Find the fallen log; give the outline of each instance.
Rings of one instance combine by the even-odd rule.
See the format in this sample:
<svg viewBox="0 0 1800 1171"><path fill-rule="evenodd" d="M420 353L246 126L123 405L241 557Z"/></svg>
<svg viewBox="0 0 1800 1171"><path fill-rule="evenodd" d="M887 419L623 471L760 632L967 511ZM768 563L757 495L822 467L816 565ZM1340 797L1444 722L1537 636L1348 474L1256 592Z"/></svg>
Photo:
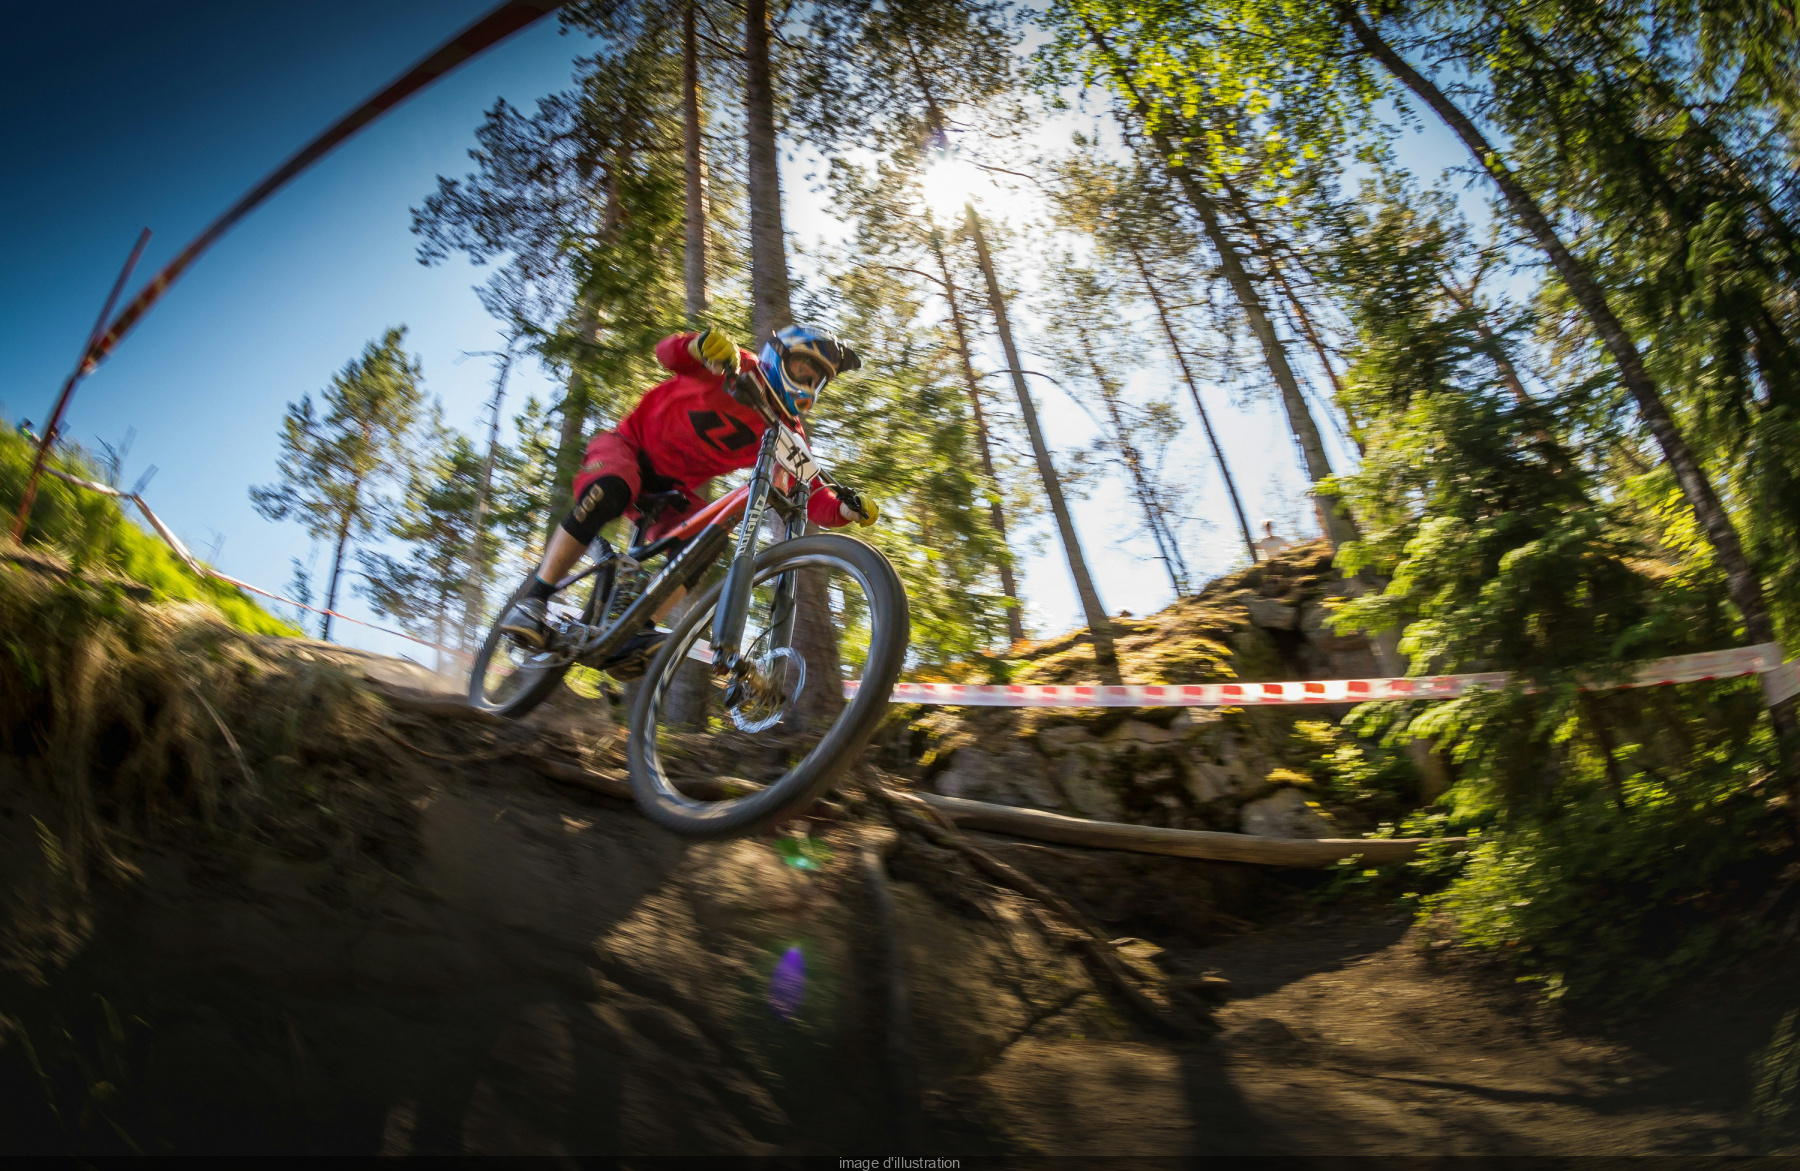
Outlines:
<svg viewBox="0 0 1800 1171"><path fill-rule="evenodd" d="M1411 859L1425 845L1433 841L1464 842L1463 838L1353 839L1285 839L1225 832L1184 830L1088 820L1039 810L1005 806L924 792L913 794L960 827L1064 844L1184 857L1298 868L1321 868L1355 856L1372 865Z"/></svg>
<svg viewBox="0 0 1800 1171"><path fill-rule="evenodd" d="M634 800L628 775L621 771L597 771L577 764L552 760L533 753L520 753L535 770L544 776L625 800ZM737 778L721 777L717 778L683 778L676 782L678 790L688 797L706 801L723 801L745 796L762 788L758 783Z"/></svg>
<svg viewBox="0 0 1800 1171"><path fill-rule="evenodd" d="M390 706L413 713L491 725L505 724L505 720L493 712L471 706L465 699L455 696L425 694L396 688L370 680L364 680L367 688Z"/></svg>

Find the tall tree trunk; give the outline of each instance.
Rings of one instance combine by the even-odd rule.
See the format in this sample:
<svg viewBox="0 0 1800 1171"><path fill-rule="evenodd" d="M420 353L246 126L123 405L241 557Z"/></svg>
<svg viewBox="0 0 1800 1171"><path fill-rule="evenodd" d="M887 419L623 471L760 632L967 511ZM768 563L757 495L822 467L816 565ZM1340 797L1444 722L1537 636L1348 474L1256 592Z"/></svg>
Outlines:
<svg viewBox="0 0 1800 1171"><path fill-rule="evenodd" d="M706 224L702 164L701 120L696 21L696 0L687 0L682 10L683 114L683 154L685 178L685 238L684 271L685 312L691 323L699 320L708 308L706 251Z"/></svg>
<svg viewBox="0 0 1800 1171"><path fill-rule="evenodd" d="M978 216L972 203L964 205L968 226L975 244L1001 343L1032 449L1094 645L1097 662L1116 674L1116 657L1111 626L1092 581L1064 495L1031 399L1013 338L1005 300Z"/></svg>
<svg viewBox="0 0 1800 1171"><path fill-rule="evenodd" d="M1267 365L1281 395L1288 422L1301 451L1304 468L1310 482L1316 485L1333 474L1318 430L1287 357L1286 352L1234 242L1221 224L1217 202L1182 159L1168 135L1156 125L1150 103L1142 96L1105 36L1090 21L1086 26L1091 43L1105 57L1114 81L1129 98L1133 112L1138 116L1170 175L1175 179L1201 219L1203 230L1218 256L1222 272L1261 347ZM1313 498L1321 529L1334 548L1357 538L1356 527L1335 496L1328 496L1314 489Z"/></svg>
<svg viewBox="0 0 1800 1171"><path fill-rule="evenodd" d="M770 50L770 34L767 0L746 0L746 61L745 78L747 174L752 272L752 350L758 349L774 331L792 323L789 274L786 262Z"/></svg>
<svg viewBox="0 0 1800 1171"><path fill-rule="evenodd" d="M1258 560L1253 536L1238 491L1199 393L1197 383L1176 332L1168 308L1141 252L1134 244L1126 243L1127 248L1139 273L1141 281L1157 312L1160 324L1192 398L1231 502L1251 563Z"/></svg>
<svg viewBox="0 0 1800 1171"><path fill-rule="evenodd" d="M996 467L978 381L973 366L968 332L942 244L941 232L931 224L929 239L941 276L944 293L957 342L958 351L976 430L978 448L984 474L993 485L996 495L990 502L990 521L1004 549L998 568L1004 594L1008 601L1008 630L1013 643L1020 643L1025 637L1022 619L1022 606L1018 593Z"/></svg>
<svg viewBox="0 0 1800 1171"><path fill-rule="evenodd" d="M492 416L488 448L484 458L478 486L474 528L470 544L469 573L463 592L463 618L458 646L467 649L476 630L481 625L485 603L485 590L490 569L487 519L490 508L493 470L498 451L502 409L517 335L509 336L496 381L495 393L491 401Z"/></svg>
<svg viewBox="0 0 1800 1171"><path fill-rule="evenodd" d="M746 0L746 34L745 109L752 290L753 351L778 329L793 322L784 238L770 50L770 27L766 0ZM794 644L807 664L807 680L798 713L809 722L832 720L843 707L841 654L830 610L829 583L823 570L809 569L798 571Z"/></svg>
<svg viewBox="0 0 1800 1171"><path fill-rule="evenodd" d="M1341 409L1343 402L1343 387L1305 303L1289 281L1277 255L1277 247L1265 234L1243 195L1227 178L1221 183L1234 212L1250 233L1267 267L1268 275L1277 287L1293 315L1295 323L1308 342L1333 389L1334 398Z"/></svg>
<svg viewBox="0 0 1800 1171"><path fill-rule="evenodd" d="M1189 168L1173 161L1178 156L1167 136L1158 131L1151 137L1201 218L1202 227L1220 260L1220 268L1260 344L1268 368L1280 392L1290 428L1300 448L1305 472L1314 486L1333 474L1319 431L1286 355L1286 350L1241 259L1236 244L1224 230L1215 204ZM1357 529L1336 498L1314 489L1314 503L1321 529L1334 548L1357 538Z"/></svg>
<svg viewBox="0 0 1800 1171"><path fill-rule="evenodd" d="M585 452L589 416L592 409L592 395L587 376L577 361L572 362L566 393L559 407L561 418L553 469L552 501L546 534L552 533L560 522L564 513L563 500L572 493L572 485ZM577 333L584 341L596 341L599 335L599 321L592 307L583 302L579 307Z"/></svg>
<svg viewBox="0 0 1800 1171"><path fill-rule="evenodd" d="M1133 492L1145 516L1145 521L1178 600L1188 595L1188 571L1173 533L1168 527L1161 505L1160 495L1145 468L1141 453L1129 437L1126 421L1119 406L1118 396L1107 383L1105 374L1090 351L1088 356L1089 370L1094 378L1114 431L1115 445L1126 468Z"/></svg>
<svg viewBox="0 0 1800 1171"><path fill-rule="evenodd" d="M330 641L333 615L342 565L349 538L351 520L347 514L340 526L336 540L332 568L324 610L325 612L321 637L323 641Z"/></svg>
<svg viewBox="0 0 1800 1171"><path fill-rule="evenodd" d="M1613 357L1622 380L1663 453L1727 577L1728 590L1752 643L1777 642L1761 583L1748 558L1730 517L1675 421L1634 342L1613 311L1605 294L1585 265L1570 253L1546 214L1471 120L1433 83L1412 68L1350 4L1338 4L1338 11L1363 47L1447 124L1499 187L1513 215L1533 236ZM1772 722L1782 745L1792 815L1800 821L1800 769L1796 769L1800 732L1794 696L1770 708Z"/></svg>

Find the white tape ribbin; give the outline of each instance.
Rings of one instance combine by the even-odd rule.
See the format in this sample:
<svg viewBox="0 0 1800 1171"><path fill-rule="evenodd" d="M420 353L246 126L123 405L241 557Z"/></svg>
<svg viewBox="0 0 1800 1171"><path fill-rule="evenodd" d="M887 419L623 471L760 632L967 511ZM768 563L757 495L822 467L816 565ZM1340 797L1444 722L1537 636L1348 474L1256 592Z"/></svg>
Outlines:
<svg viewBox="0 0 1800 1171"><path fill-rule="evenodd" d="M1204 707L1358 703L1373 700L1430 699L1452 698L1479 689L1497 690L1508 685L1511 676L1506 672L1438 676L1289 682L1168 685L987 685L939 683L897 683L889 702L963 706L1074 708L1115 707ZM1677 656L1638 663L1617 679L1598 677L1585 689L1600 690L1704 681L1767 672L1771 687L1777 675L1788 678L1788 686L1800 691L1800 661L1783 666L1775 643ZM846 695L856 694L857 683L846 683ZM1771 692L1771 704L1781 699Z"/></svg>

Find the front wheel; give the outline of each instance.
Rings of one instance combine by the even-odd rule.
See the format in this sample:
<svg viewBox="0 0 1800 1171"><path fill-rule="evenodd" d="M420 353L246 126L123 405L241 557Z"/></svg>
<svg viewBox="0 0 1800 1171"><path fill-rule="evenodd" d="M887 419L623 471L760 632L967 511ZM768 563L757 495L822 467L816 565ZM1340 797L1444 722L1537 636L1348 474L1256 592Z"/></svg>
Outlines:
<svg viewBox="0 0 1800 1171"><path fill-rule="evenodd" d="M829 534L797 538L767 548L756 557L750 609L741 644L747 670L732 678L684 666L709 637L723 582L697 597L651 664L640 686L630 723L630 771L634 796L647 817L687 837L719 837L745 833L804 809L825 792L875 733L902 668L910 636L910 616L904 587L889 561L873 547L848 536ZM794 594L777 588L784 574L814 575L798 587L798 621L783 621L783 599Z"/></svg>

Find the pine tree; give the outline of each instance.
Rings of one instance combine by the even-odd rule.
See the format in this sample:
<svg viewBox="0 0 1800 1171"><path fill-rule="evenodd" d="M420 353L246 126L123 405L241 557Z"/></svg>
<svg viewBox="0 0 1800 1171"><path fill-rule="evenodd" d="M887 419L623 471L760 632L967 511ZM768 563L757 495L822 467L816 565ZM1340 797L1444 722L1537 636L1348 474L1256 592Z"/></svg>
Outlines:
<svg viewBox="0 0 1800 1171"><path fill-rule="evenodd" d="M1082 265L1070 254L1050 256L1050 298L1042 308L1048 334L1048 349L1061 373L1076 388L1076 402L1098 401L1099 411L1089 410L1102 436L1095 446L1124 473L1129 493L1142 516L1142 530L1150 536L1178 599L1192 593L1192 578L1177 533L1179 516L1172 488L1161 473L1162 457L1179 427L1168 402L1155 402L1142 406L1125 401L1122 379L1134 364L1135 343L1115 330L1093 330L1089 326L1111 314L1122 298L1094 269Z"/></svg>
<svg viewBox="0 0 1800 1171"><path fill-rule="evenodd" d="M405 630L438 646L439 671L443 669L442 652L452 641L464 652L470 651L469 633L480 634L479 624L465 612L470 600L468 550L479 545L482 535L481 481L486 458L464 434L448 432L436 418L416 441L426 454L415 460L405 491L385 525L387 534L409 546L404 558L366 549L357 555L366 579L362 591L377 614L392 618Z"/></svg>
<svg viewBox="0 0 1800 1171"><path fill-rule="evenodd" d="M277 483L249 490L257 511L271 520L298 518L313 539L330 539L334 550L324 609L335 610L344 557L353 539L369 534L384 515L390 485L405 472L411 459L407 439L423 407L420 365L402 350L405 326L388 330L379 342L373 341L320 392L318 406L310 394L289 407L283 426ZM330 639L331 617L325 616L321 637Z"/></svg>

